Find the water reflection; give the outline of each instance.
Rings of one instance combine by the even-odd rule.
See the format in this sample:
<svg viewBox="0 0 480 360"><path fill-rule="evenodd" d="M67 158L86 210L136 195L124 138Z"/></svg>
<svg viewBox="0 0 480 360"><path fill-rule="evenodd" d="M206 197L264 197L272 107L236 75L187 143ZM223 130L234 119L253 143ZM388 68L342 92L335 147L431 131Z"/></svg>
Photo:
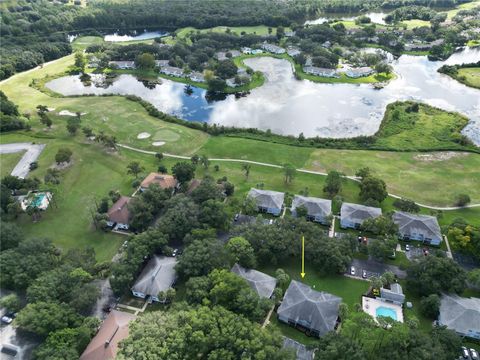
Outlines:
<svg viewBox="0 0 480 360"><path fill-rule="evenodd" d="M110 42L119 42L139 40L144 40L167 36L168 34L167 32L159 31L145 31L139 34L135 31L130 34L121 34L117 32L112 34L109 34L104 37L104 40Z"/></svg>
<svg viewBox="0 0 480 360"><path fill-rule="evenodd" d="M331 20L354 21L357 17L362 16L366 16L370 18L372 23L382 24L384 25L387 23L383 20L388 13L380 12L371 12L363 14L358 14L354 16L350 14L339 14L325 15L316 19L312 20L308 20L303 24L308 25L316 25L325 23Z"/></svg>
<svg viewBox="0 0 480 360"><path fill-rule="evenodd" d="M458 111L468 116L472 120L463 132L480 146L480 91L466 86L436 71L444 62L431 62L425 57L403 55L391 63L398 77L380 90L376 90L369 84L354 85L350 84L321 84L308 81L298 81L294 77L291 65L288 61L266 57L246 59L246 64L255 70L263 71L267 79L264 85L251 91L249 95L242 97L223 95L214 98L202 89L191 87L186 91L185 85L162 79L162 84L156 85L151 89L146 88L141 82L131 75L121 75L107 88L95 87L95 80L91 86L84 86L76 75L50 81L46 86L52 90L67 95L92 94L131 94L136 95L150 102L160 110L180 117L187 120L204 121L220 125L262 129L285 135L298 135L340 138L374 134L378 129L388 103L400 100L413 100L422 101L446 110ZM480 49L469 48L448 58L447 63L471 62L480 60Z"/></svg>

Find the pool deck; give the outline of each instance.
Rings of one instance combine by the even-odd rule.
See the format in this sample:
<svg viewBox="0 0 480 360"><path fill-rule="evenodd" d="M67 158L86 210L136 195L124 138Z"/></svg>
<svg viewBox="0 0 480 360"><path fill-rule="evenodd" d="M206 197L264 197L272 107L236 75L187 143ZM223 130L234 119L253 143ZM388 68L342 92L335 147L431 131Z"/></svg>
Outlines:
<svg viewBox="0 0 480 360"><path fill-rule="evenodd" d="M396 312L397 318L396 320L403 323L404 321L403 314L403 310L401 306L388 302L377 299L367 297L363 296L362 299L362 307L363 311L370 315L376 320L377 315L376 314L377 308L384 307L394 310Z"/></svg>

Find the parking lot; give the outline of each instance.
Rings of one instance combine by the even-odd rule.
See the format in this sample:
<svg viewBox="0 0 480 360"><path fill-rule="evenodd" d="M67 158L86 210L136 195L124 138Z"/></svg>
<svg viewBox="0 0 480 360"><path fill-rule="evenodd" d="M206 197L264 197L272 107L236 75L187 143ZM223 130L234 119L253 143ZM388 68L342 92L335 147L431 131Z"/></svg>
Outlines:
<svg viewBox="0 0 480 360"><path fill-rule="evenodd" d="M405 271L396 266L392 265L385 264L372 259L365 260L357 259L353 259L346 273L351 276L362 278L363 271L366 271L367 279L376 276L381 276L384 272L390 271L395 274L398 278L402 279L406 278L407 275ZM355 268L355 275L351 275L350 270L352 266Z"/></svg>

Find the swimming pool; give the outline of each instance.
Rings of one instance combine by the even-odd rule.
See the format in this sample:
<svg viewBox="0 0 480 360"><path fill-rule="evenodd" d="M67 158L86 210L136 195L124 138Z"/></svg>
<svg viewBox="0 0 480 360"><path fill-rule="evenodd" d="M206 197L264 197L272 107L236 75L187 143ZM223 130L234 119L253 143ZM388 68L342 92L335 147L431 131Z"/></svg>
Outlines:
<svg viewBox="0 0 480 360"><path fill-rule="evenodd" d="M389 317L392 319L397 321L397 314L395 310L394 309L382 306L376 309L376 314L377 318L379 316Z"/></svg>
<svg viewBox="0 0 480 360"><path fill-rule="evenodd" d="M32 202L32 206L35 207L40 207L42 204L46 195L45 193L41 193L41 194L36 195L33 201Z"/></svg>

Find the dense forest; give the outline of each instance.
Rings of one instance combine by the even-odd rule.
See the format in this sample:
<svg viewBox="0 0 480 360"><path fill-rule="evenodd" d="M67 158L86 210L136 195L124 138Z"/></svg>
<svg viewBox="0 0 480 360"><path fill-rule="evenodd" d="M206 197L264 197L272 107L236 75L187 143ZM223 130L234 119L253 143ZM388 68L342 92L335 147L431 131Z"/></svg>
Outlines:
<svg viewBox="0 0 480 360"><path fill-rule="evenodd" d="M439 0L435 1L415 0L298 0L294 1L248 0L234 2L226 0L209 1L193 0L171 1L139 0L123 2L105 1L97 1L89 2L89 7L69 6L59 2L50 2L45 0L33 1L20 0L0 6L0 35L2 39L2 47L0 51L0 79L7 78L17 72L26 70L48 61L64 56L72 51L66 34L71 33L98 34L107 30L156 28L172 31L182 27L191 26L203 28L221 25L228 26L243 26L263 24L270 26L290 26L301 23L307 18L314 17L321 12L344 13L370 10L377 8L394 8L407 5L419 5L433 7L453 7L468 0Z"/></svg>

